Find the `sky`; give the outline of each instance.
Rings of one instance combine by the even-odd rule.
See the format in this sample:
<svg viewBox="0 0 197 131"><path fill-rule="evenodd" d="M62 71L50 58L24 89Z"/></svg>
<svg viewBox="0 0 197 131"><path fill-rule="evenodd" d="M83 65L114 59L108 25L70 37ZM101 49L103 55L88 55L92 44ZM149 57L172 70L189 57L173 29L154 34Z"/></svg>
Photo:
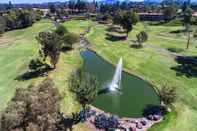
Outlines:
<svg viewBox="0 0 197 131"><path fill-rule="evenodd" d="M50 2L54 2L61 1L59 2L64 2L67 0L0 0L0 3L8 3L10 1L13 3L37 3ZM130 0L133 1L144 1L142 0ZM190 0L193 1L197 1L197 0Z"/></svg>
<svg viewBox="0 0 197 131"><path fill-rule="evenodd" d="M0 3L8 3L10 1L13 3L38 3L51 2L57 2L57 1L61 2L65 2L67 0L0 0ZM132 0L135 1L143 1L141 0ZM100 0L98 0L98 1L99 1Z"/></svg>

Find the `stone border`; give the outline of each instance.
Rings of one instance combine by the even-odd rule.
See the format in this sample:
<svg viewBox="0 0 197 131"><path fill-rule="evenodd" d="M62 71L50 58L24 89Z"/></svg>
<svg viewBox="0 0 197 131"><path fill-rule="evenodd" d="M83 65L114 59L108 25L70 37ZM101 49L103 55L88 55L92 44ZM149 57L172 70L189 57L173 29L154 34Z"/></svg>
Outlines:
<svg viewBox="0 0 197 131"><path fill-rule="evenodd" d="M119 131L123 131L127 130L134 131L146 131L155 124L161 122L163 120L163 116L155 115L155 118L158 118L154 120L153 118L152 120L145 118L147 117L135 118L130 118L126 117L118 118L118 120L120 124L118 129L116 130ZM96 128L96 126L94 124L95 116L91 116L90 119L89 117L85 123L86 124L92 129L90 130L97 131L105 131L104 129L100 129ZM101 114L105 114L107 116L111 116L111 114L109 113L104 112L104 111L97 108L93 106L90 106L91 110L95 111L96 113L96 115Z"/></svg>

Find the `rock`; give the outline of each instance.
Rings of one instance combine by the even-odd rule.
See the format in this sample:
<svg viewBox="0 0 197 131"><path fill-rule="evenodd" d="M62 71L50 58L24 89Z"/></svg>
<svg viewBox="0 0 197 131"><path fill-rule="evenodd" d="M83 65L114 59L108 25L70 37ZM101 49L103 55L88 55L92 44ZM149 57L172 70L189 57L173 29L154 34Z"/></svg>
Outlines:
<svg viewBox="0 0 197 131"><path fill-rule="evenodd" d="M141 123L144 127L147 123L147 121L143 120L142 119Z"/></svg>
<svg viewBox="0 0 197 131"><path fill-rule="evenodd" d="M153 118L154 121L159 121L157 120L161 119L161 116L157 115L154 115Z"/></svg>
<svg viewBox="0 0 197 131"><path fill-rule="evenodd" d="M136 131L136 128L135 127L131 127L130 126L129 131Z"/></svg>
<svg viewBox="0 0 197 131"><path fill-rule="evenodd" d="M153 120L154 119L153 114L152 116L151 114L147 116L148 121L149 120Z"/></svg>
<svg viewBox="0 0 197 131"><path fill-rule="evenodd" d="M138 129L142 129L142 127L143 127L141 123L137 123L136 126Z"/></svg>

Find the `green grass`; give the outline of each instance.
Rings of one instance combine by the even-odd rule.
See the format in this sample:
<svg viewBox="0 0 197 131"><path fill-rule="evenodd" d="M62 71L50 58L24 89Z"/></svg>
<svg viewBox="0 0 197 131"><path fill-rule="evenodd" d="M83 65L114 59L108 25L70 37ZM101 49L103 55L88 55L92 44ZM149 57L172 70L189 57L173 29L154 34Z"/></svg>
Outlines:
<svg viewBox="0 0 197 131"><path fill-rule="evenodd" d="M0 99L0 111L5 108L8 101L12 98L16 88L23 87L27 86L29 83L34 81L35 80L27 81L20 81L20 82L15 80L19 74L23 73L27 70L27 66L31 58L32 58L37 55L38 49L38 45L35 39L35 34L36 36L37 32L45 30L49 28L50 27L52 27L50 23L45 23L43 24L44 21L40 21L40 22L35 24L31 27L25 29L13 31L6 33L3 35L7 40L9 45L0 47L0 67L1 65L0 72L0 94L1 92Z"/></svg>
<svg viewBox="0 0 197 131"><path fill-rule="evenodd" d="M179 98L175 104L178 115L169 120L168 124L162 126L158 126L153 129L168 131L176 130L183 131L187 130L194 131L197 129L197 87L196 89L197 82L197 78L188 78L184 76L176 76L176 72L169 68L176 66L177 64L172 57L168 54L163 53L153 48L145 47L141 49L136 49L130 48L130 44L134 44L130 41L136 39L135 37L138 32L145 29L148 30L149 40L144 44L155 46L162 49L177 48L184 49L186 45L186 38L182 35L179 37L170 34L169 31L177 30L182 27L154 26L148 26L145 28L143 24L140 23L134 27L134 30L130 33L127 41L117 41L113 42L105 39L106 37L106 26L102 25L96 25L92 30L87 36L88 40L92 43L92 48L99 54L106 59L116 64L121 55L123 58L124 68L130 72L142 77L147 80L151 82L159 88L166 82L169 86L176 87L178 92ZM188 55L197 55L197 51L194 44L196 41L193 40L189 50L184 50L179 54ZM158 37L158 33L165 34L161 37ZM171 35L171 37L168 36Z"/></svg>
<svg viewBox="0 0 197 131"><path fill-rule="evenodd" d="M150 129L149 130L153 131L157 131L158 129L162 129L168 126L169 123L170 125L171 121L175 120L177 116L177 112L173 111L174 112L171 112L167 114L166 113L166 117L165 115L162 122L155 125L152 125L154 126Z"/></svg>
<svg viewBox="0 0 197 131"><path fill-rule="evenodd" d="M84 33L85 29L93 24L91 23L93 22L86 20L88 21L80 20L70 20L72 21L65 22L63 25L69 28L67 28L70 32L80 35L78 34Z"/></svg>
<svg viewBox="0 0 197 131"><path fill-rule="evenodd" d="M31 84L37 84L41 82L46 77L39 77L28 80L20 81L16 80L17 77L24 73L28 71L28 65L30 60L38 56L38 52L39 46L35 38L40 31L53 30L54 28L53 23L48 20L43 20L36 23L31 27L19 30L11 31L4 34L0 39L2 39L6 42L4 43L1 42L0 49L0 67L1 65L0 72L0 112L4 110L10 100L13 96L15 92L16 88L25 88ZM75 96L71 93L67 87L67 80L73 70L80 66L82 62L78 48L73 50L66 53L61 53L60 60L58 63L57 68L53 71L49 72L49 77L53 79L55 85L59 90L61 94L65 95L64 99L61 102L61 109L66 115L70 115L74 112L79 111L81 107L79 103L75 100ZM89 21L80 21L74 20L76 21L71 21L64 23L70 32L79 34L84 32L87 27L91 24ZM84 125L79 124L73 128L77 131L83 131L89 129Z"/></svg>
<svg viewBox="0 0 197 131"><path fill-rule="evenodd" d="M197 128L197 78L188 78L184 76L177 77L175 71L170 69L172 67L177 65L177 64L172 57L153 48L145 47L141 49L136 49L130 48L131 40L135 40L135 37L138 32L145 29L149 35L149 40L144 44L155 46L159 48L166 49L172 48L181 50L180 54L187 55L197 55L197 51L195 47L196 40L193 40L189 50L185 50L186 42L186 38L184 34L172 34L168 32L183 28L179 26L171 27L165 26L145 26L141 23L136 25L133 30L129 35L129 39L126 41L120 41L112 42L105 39L106 27L102 25L94 25L92 21L72 20L62 24L67 27L69 31L78 34L83 33L88 26L93 26L92 31L86 36L92 44L92 46L95 51L106 59L115 63L117 62L120 56L122 56L124 61L124 68L133 73L140 76L153 83L159 88L160 88L163 83L167 83L171 86L176 87L178 91L179 98L175 104L175 112L168 114L163 122L154 126L151 130L173 131L171 130L186 131L195 131ZM31 83L37 84L45 78L40 77L24 81L18 81L14 79L28 70L28 65L30 60L38 55L38 45L35 38L39 31L54 29L52 23L47 20L43 20L26 29L7 32L2 36L7 40L5 45L0 45L0 112L5 108L8 102L14 94L16 88L25 88ZM79 50L74 50L69 52L61 54L60 61L57 66L57 69L49 73L49 77L53 78L56 86L65 97L61 103L62 111L69 114L80 109L80 105L76 101L74 96L66 87L67 78L68 78L71 72L81 64L81 59L79 54ZM74 128L78 131L88 130L83 124Z"/></svg>

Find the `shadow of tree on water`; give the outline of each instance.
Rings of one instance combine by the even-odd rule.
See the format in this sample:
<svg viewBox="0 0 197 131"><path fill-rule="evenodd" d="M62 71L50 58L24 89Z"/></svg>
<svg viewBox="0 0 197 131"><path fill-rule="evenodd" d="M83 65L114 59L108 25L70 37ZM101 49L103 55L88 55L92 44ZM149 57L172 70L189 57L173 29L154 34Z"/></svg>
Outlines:
<svg viewBox="0 0 197 131"><path fill-rule="evenodd" d="M173 67L171 67L171 69L176 71L176 75L179 76L183 76L183 75L189 78L196 77L197 77L197 56L179 56L175 58L175 59L178 64L177 66Z"/></svg>
<svg viewBox="0 0 197 131"><path fill-rule="evenodd" d="M167 112L165 108L166 107L164 107L160 105L147 105L145 109L143 111L143 116L145 117L149 117L151 115L158 115L162 116L166 114Z"/></svg>

